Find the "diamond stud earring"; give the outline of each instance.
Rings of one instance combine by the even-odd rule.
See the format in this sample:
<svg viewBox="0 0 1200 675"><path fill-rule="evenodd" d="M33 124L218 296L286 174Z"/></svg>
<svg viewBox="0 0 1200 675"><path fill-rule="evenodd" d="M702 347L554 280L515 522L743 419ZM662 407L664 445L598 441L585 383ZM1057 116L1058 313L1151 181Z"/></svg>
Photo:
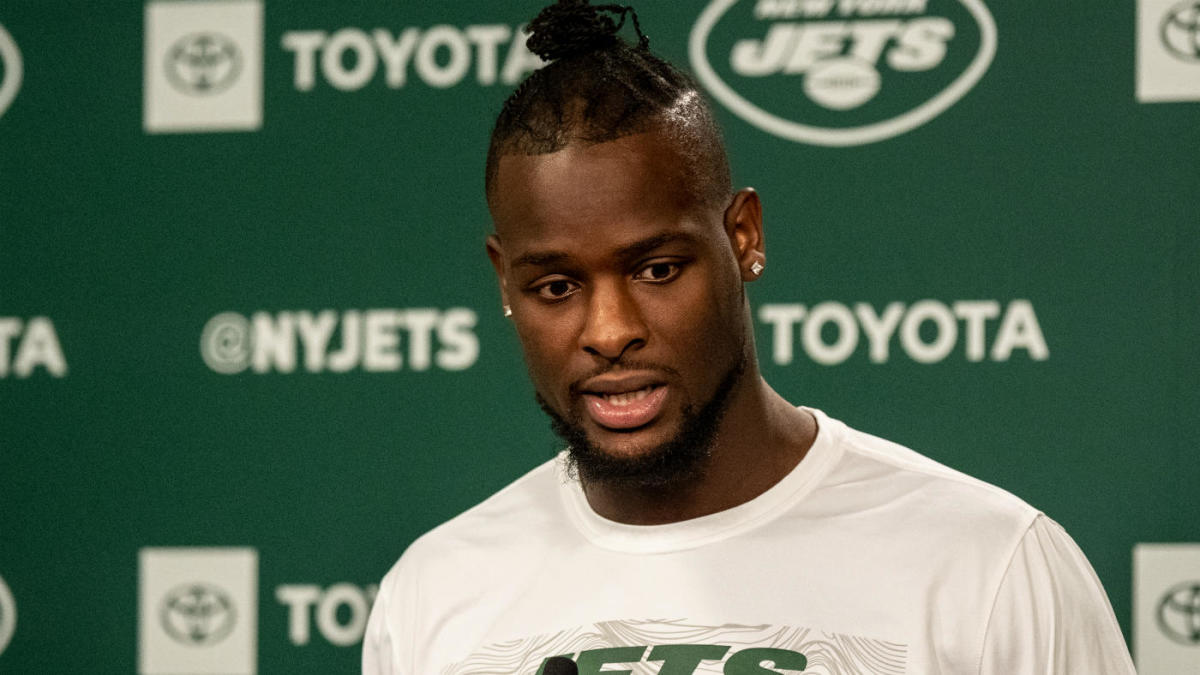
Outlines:
<svg viewBox="0 0 1200 675"><path fill-rule="evenodd" d="M510 305L505 304L503 307L503 315L506 317L511 317L513 313Z"/></svg>
<svg viewBox="0 0 1200 675"><path fill-rule="evenodd" d="M752 263L750 268L752 272L755 276L759 276L764 269L764 265L758 261Z"/></svg>

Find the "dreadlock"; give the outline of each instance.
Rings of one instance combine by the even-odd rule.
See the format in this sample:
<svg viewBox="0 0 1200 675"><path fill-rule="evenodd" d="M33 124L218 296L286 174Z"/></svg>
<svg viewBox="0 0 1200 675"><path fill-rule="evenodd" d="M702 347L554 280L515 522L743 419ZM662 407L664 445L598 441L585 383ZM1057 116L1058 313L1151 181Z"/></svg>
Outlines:
<svg viewBox="0 0 1200 675"><path fill-rule="evenodd" d="M528 48L550 64L530 75L504 103L493 130L487 156L485 188L490 203L500 156L518 154L529 155L553 153L573 142L589 144L602 143L633 134L654 130L669 134L689 168L693 185L703 204L724 207L731 193L731 180L723 142L713 115L695 82L683 72L650 52L648 38L643 34L633 7L617 5L592 5L586 0L560 0L544 8L529 24ZM630 16L639 42L632 46L617 34Z"/></svg>

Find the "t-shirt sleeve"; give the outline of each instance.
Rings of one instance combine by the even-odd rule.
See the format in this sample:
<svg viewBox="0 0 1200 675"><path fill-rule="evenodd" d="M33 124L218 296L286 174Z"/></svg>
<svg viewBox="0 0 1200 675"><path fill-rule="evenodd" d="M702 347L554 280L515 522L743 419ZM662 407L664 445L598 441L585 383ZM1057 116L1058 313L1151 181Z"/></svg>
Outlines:
<svg viewBox="0 0 1200 675"><path fill-rule="evenodd" d="M362 675L401 675L392 660L393 646L391 635L387 625L387 599L382 588L371 610L363 640L362 661Z"/></svg>
<svg viewBox="0 0 1200 675"><path fill-rule="evenodd" d="M980 668L981 675L1009 675L1013 673L1036 675L1068 675L1086 673L1090 675L1135 674L1126 645L1103 587L1082 552L1061 526L1043 515L1038 515L1019 542L999 587L984 637Z"/></svg>
<svg viewBox="0 0 1200 675"><path fill-rule="evenodd" d="M418 582L415 573L416 566L406 553L383 578L370 613L363 641L362 658L362 675L420 675L414 663L413 642L411 626L415 625L414 619L415 605L419 603Z"/></svg>

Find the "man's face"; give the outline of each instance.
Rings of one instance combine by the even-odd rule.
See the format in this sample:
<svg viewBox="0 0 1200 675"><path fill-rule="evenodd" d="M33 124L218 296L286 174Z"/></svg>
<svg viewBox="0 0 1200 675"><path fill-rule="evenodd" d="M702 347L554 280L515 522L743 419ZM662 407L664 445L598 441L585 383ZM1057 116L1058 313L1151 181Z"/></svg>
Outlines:
<svg viewBox="0 0 1200 675"><path fill-rule="evenodd" d="M492 212L497 234L487 242L540 401L573 446L586 442L589 451L610 464L647 465L686 435L699 413L720 416L710 403L733 388L746 363L748 333L738 235L723 209L702 205L673 144L659 133L649 132L594 145L572 144L554 154L502 156L493 186ZM579 464L587 479L587 464Z"/></svg>

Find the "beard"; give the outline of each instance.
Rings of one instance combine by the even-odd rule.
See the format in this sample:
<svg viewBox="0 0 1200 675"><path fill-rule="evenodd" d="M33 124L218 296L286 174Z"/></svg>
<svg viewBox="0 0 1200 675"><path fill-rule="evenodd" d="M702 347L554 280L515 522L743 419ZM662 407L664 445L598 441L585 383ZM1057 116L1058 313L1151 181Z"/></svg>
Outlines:
<svg viewBox="0 0 1200 675"><path fill-rule="evenodd" d="M661 487L696 480L703 475L717 439L720 423L729 406L731 394L745 372L748 359L744 350L738 350L738 360L727 370L710 399L700 407L690 404L683 407L681 427L674 437L645 452L630 457L618 456L593 443L589 438L578 414L567 417L554 410L540 394L536 394L537 402L550 419L552 430L568 444L568 474L583 481L618 487Z"/></svg>

